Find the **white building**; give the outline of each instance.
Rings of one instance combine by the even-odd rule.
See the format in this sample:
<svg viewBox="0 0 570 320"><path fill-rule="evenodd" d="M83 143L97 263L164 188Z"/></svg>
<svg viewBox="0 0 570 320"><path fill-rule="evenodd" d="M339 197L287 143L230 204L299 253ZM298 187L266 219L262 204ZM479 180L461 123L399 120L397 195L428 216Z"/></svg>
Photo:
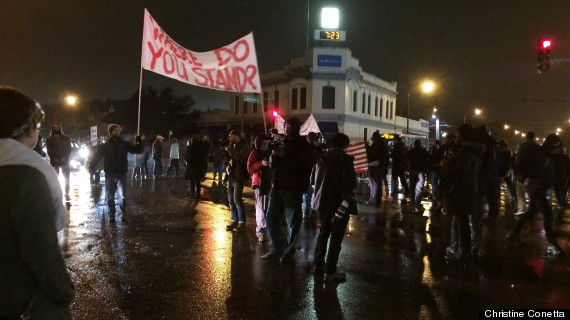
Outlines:
<svg viewBox="0 0 570 320"><path fill-rule="evenodd" d="M232 94L230 111L204 113L201 121L203 125L242 129L246 132L263 132L263 116L265 116L268 128L273 126L273 120L269 114L272 109L277 109L283 118L296 117L303 121L312 113L324 135L342 132L349 136L352 142L364 141L371 138L372 132L406 134L408 122L405 117L396 116L397 83L385 81L371 74L364 72L357 59L353 57L350 50L345 48L318 47L307 51L305 56L295 58L282 70L261 74L263 110L259 104L244 101L244 94ZM429 124L427 120L413 120L409 119L409 133L424 137L428 136Z"/></svg>

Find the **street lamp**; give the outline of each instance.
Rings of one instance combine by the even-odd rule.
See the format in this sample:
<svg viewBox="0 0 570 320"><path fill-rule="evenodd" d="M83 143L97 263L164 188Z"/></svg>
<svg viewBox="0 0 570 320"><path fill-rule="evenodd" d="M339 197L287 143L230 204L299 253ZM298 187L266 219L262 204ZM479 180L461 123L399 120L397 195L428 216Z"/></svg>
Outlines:
<svg viewBox="0 0 570 320"><path fill-rule="evenodd" d="M426 94L430 94L431 95L435 90L435 84L433 81L427 80L421 84L422 92ZM437 114L437 108L435 104L435 98L434 100L434 105L432 117L433 118L435 119L436 128L435 135L435 139L439 141L439 117Z"/></svg>
<svg viewBox="0 0 570 320"><path fill-rule="evenodd" d="M75 106L77 104L78 100L76 96L74 95L67 95L64 99L67 105L71 106Z"/></svg>
<svg viewBox="0 0 570 320"><path fill-rule="evenodd" d="M480 116L482 113L482 109L476 108L475 107L474 111L473 111L475 116ZM463 118L463 124L467 123L466 122L466 114L464 111ZM507 126L504 128L506 129L509 127Z"/></svg>

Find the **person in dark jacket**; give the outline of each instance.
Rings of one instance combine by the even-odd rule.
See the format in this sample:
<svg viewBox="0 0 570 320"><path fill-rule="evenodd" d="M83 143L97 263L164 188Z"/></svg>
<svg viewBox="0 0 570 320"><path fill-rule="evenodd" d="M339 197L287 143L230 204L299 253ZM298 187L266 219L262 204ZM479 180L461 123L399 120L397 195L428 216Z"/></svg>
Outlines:
<svg viewBox="0 0 570 320"><path fill-rule="evenodd" d="M269 198L269 192L271 188L271 182L273 170L269 166L269 157L272 153L269 149L269 145L272 139L268 136L264 134L259 134L255 140L255 148L249 155L247 162L247 170L252 176L252 187L255 193L256 227L256 232L259 242L265 242L266 220L266 214Z"/></svg>
<svg viewBox="0 0 570 320"><path fill-rule="evenodd" d="M191 138L190 145L186 150L185 158L186 164L185 179L190 181L190 198L197 200L200 198L201 189L202 167L200 144L199 138L195 136Z"/></svg>
<svg viewBox="0 0 570 320"><path fill-rule="evenodd" d="M164 151L163 148L163 142L164 138L160 135L157 135L153 143L152 148L152 154L154 162L154 167L153 174L155 179L160 179L162 178L163 170L163 164L162 159Z"/></svg>
<svg viewBox="0 0 570 320"><path fill-rule="evenodd" d="M70 169L69 162L70 164L71 145L70 138L63 133L61 123L54 123L52 125L50 134L46 139L47 152L50 159L50 163L58 175L61 169L65 182L65 194L66 200L70 200L69 191L70 193Z"/></svg>
<svg viewBox="0 0 570 320"><path fill-rule="evenodd" d="M442 164L442 187L447 186L440 189L444 196L443 210L452 216L451 236L453 240L457 242L457 247L453 248L453 251L448 251L445 257L448 263L468 263L471 259L471 232L469 224L469 215L475 214L478 191L478 184L479 158L484 150L484 146L476 141L473 127L467 123L458 128L456 135L455 146L449 146L448 153Z"/></svg>
<svg viewBox="0 0 570 320"><path fill-rule="evenodd" d="M122 212L121 221L126 222L127 186L126 182L127 178L128 164L128 153L134 154L144 152L140 141L140 137L136 136L136 142L134 145L121 139L121 127L115 123L108 126L109 138L97 151L90 164L90 171L94 171L98 162L104 157L105 182L107 203L109 211L109 222L115 222L115 215L116 211L115 204L115 193L118 192L120 198L119 206Z"/></svg>
<svg viewBox="0 0 570 320"><path fill-rule="evenodd" d="M446 150L446 148L442 146L440 140L435 140L432 146L429 151L429 173L428 178L431 186L432 192L432 211L436 211L441 208L442 202L443 201L438 189L441 171L441 162L444 158Z"/></svg>
<svg viewBox="0 0 570 320"><path fill-rule="evenodd" d="M369 199L365 204L372 205L378 205L382 196L383 184L384 179L386 179L386 174L387 164L389 160L388 149L380 135L377 131L372 134L371 140L372 144L367 148L368 164L368 174L370 193ZM389 189L388 185L385 182L384 186L387 194Z"/></svg>
<svg viewBox="0 0 570 320"><path fill-rule="evenodd" d="M71 319L70 306L75 295L75 290L67 270L58 241L57 232L68 225L69 217L63 203L61 186L52 167L32 149L36 144L40 126L44 119L44 113L40 104L13 88L0 86L0 250L2 257L0 261L0 319L47 319L54 320ZM57 223L62 216L68 217L65 223Z"/></svg>
<svg viewBox="0 0 570 320"><path fill-rule="evenodd" d="M420 140L415 140L412 148L405 153L404 157L408 168L412 206L413 207L412 212L417 213L421 213L425 210L421 204L421 201L425 179L425 171L427 171L429 154L426 149L423 148Z"/></svg>
<svg viewBox="0 0 570 320"><path fill-rule="evenodd" d="M250 151L249 144L243 139L240 130L231 130L228 136L230 145L225 147L225 159L227 163L228 189L228 199L231 216L231 223L225 227L227 231L235 231L240 232L246 230L246 216L243 198L243 190L247 174L247 161Z"/></svg>
<svg viewBox="0 0 570 320"><path fill-rule="evenodd" d="M404 197L405 200L409 199L410 192L405 176L405 171L406 165L404 159L404 146L400 136L395 135L393 141L394 144L390 156L392 159L392 185L391 196L393 199L397 199L398 190L399 186L398 184L398 180L403 187L405 192Z"/></svg>
<svg viewBox="0 0 570 320"><path fill-rule="evenodd" d="M286 135L284 148L273 150L270 159L270 166L275 170L267 213L267 230L269 251L263 255L261 259L270 259L278 256L281 247L279 229L279 222L284 213L288 228L288 237L286 245L280 260L283 263L289 263L295 253L295 246L302 219L301 205L303 192L308 188L312 166L312 149L307 141L299 135L301 123L297 118L293 117L285 122Z"/></svg>
<svg viewBox="0 0 570 320"><path fill-rule="evenodd" d="M354 166L354 157L345 153L350 142L348 136L339 132L331 138L331 148L317 161L315 172L315 191L313 205L319 213L321 224L315 248L315 265L313 271L317 273L324 273L325 281L344 281L347 274L336 271L343 239L349 219L349 215L356 213L356 203L353 190L357 186L357 181Z"/></svg>
<svg viewBox="0 0 570 320"><path fill-rule="evenodd" d="M514 172L516 180L516 197L517 201L516 206L517 211L514 213L516 216L521 215L525 212L525 205L526 193L525 180L528 178L537 178L532 176L536 170L533 170L541 165L539 156L540 152L540 145L535 140L535 132L530 131L525 134L526 141L520 144L517 152L515 158Z"/></svg>
<svg viewBox="0 0 570 320"><path fill-rule="evenodd" d="M553 231L553 215L551 207L546 197L546 192L553 184L556 178L553 163L553 158L563 153L563 145L561 139L555 134L549 134L540 148L537 155L528 154L528 156L537 159L538 166L531 170L526 171L527 177L525 180L526 189L529 195L530 199L528 210L520 216L512 230L507 234L506 238L507 244L518 244L522 243L518 237L523 227L527 222L531 221L538 212L541 212L543 216L543 226L546 239L548 243L546 253L548 255L556 256L562 254L562 250L558 244Z"/></svg>

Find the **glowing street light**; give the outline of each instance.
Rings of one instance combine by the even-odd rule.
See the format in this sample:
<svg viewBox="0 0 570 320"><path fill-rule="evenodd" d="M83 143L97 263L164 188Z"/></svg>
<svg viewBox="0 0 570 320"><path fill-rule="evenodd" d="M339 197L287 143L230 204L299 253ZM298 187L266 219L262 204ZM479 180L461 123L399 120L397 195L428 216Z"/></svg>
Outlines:
<svg viewBox="0 0 570 320"><path fill-rule="evenodd" d="M514 132L516 136L517 135L519 134L519 130L515 130Z"/></svg>
<svg viewBox="0 0 570 320"><path fill-rule="evenodd" d="M557 133L559 133L563 130L561 128L557 128L556 132L557 130Z"/></svg>
<svg viewBox="0 0 570 320"><path fill-rule="evenodd" d="M321 27L327 29L337 29L339 26L339 9L334 7L325 7L321 9Z"/></svg>
<svg viewBox="0 0 570 320"><path fill-rule="evenodd" d="M511 127L507 124L505 124L504 127L505 130L509 129Z"/></svg>
<svg viewBox="0 0 570 320"><path fill-rule="evenodd" d="M429 80L422 82L422 90L423 92L428 94L433 92L435 89L435 83Z"/></svg>
<svg viewBox="0 0 570 320"><path fill-rule="evenodd" d="M75 106L77 104L78 100L76 96L74 95L67 95L64 99L67 105L71 106Z"/></svg>

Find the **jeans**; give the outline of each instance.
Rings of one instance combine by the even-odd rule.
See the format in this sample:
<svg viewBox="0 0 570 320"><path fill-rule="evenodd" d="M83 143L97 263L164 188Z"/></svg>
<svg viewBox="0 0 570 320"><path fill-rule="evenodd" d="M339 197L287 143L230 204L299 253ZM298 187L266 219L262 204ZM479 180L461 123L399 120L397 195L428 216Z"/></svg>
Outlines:
<svg viewBox="0 0 570 320"><path fill-rule="evenodd" d="M392 170L392 197L396 197L396 196L398 192L398 177L400 181L400 182L404 188L404 192L405 192L404 196L407 197L410 193L408 185L405 178L405 172L402 170Z"/></svg>
<svg viewBox="0 0 570 320"><path fill-rule="evenodd" d="M319 212L319 216L321 223L321 225L317 239L315 250L315 267L325 267L325 272L328 274L332 274L337 272L337 265L341 248L341 244L343 240L350 216L347 215L346 218L340 219L336 219L334 223L331 220L335 214L334 210L333 212ZM328 248L328 255L327 252L327 246Z"/></svg>
<svg viewBox="0 0 570 320"><path fill-rule="evenodd" d="M246 219L243 198L243 194L244 182L237 182L234 178L230 178L228 182L228 198L231 216L231 220L245 223Z"/></svg>
<svg viewBox="0 0 570 320"><path fill-rule="evenodd" d="M167 176L169 176L173 168L174 168L175 172L175 177L178 177L179 165L179 159L171 159L170 162L170 164L167 170Z"/></svg>
<svg viewBox="0 0 570 320"><path fill-rule="evenodd" d="M311 212L311 202L313 191L313 186L309 186L309 187L304 193L303 191L302 200L302 208L303 216L310 216Z"/></svg>
<svg viewBox="0 0 570 320"><path fill-rule="evenodd" d="M520 212L524 211L526 206L526 201L525 196L526 198L526 187L523 180L517 178L515 186L516 186L516 209L519 213Z"/></svg>
<svg viewBox="0 0 570 320"><path fill-rule="evenodd" d="M434 203L436 201L440 203L444 202L439 193L438 188L440 178L440 174L439 171L435 170L431 170L428 176L429 182L431 185L433 199Z"/></svg>
<svg viewBox="0 0 570 320"><path fill-rule="evenodd" d="M266 218L266 214L269 200L269 196L261 194L260 188L255 188L255 197L256 203L255 201L256 221L256 235L258 236L265 233L267 225Z"/></svg>
<svg viewBox="0 0 570 320"><path fill-rule="evenodd" d="M268 244L270 251L276 251L281 247L280 242L280 237L279 222L284 213L287 224L288 236L286 246L284 251L284 255L292 255L295 251L295 246L301 224L302 218L301 204L302 200L302 191L282 190L272 191L269 199L269 203L267 213L267 226Z"/></svg>
<svg viewBox="0 0 570 320"><path fill-rule="evenodd" d="M222 178L224 170L224 160L222 159L220 160L215 160L213 163L213 180L216 180L216 176L217 176L218 184L222 184Z"/></svg>
<svg viewBox="0 0 570 320"><path fill-rule="evenodd" d="M513 229L513 234L518 235L526 223L532 220L537 213L541 212L543 216L543 226L546 238L549 244L557 245L557 242L553 232L553 213L549 202L546 198L546 190L543 188L536 188L531 192L529 193L530 201L528 210L517 220Z"/></svg>
<svg viewBox="0 0 570 320"><path fill-rule="evenodd" d="M370 195L368 201L372 203L377 204L379 201L379 195L380 197L381 192L379 192L379 182L381 183L380 177L379 174L379 167L377 166L371 166L369 167L368 168L368 182L370 191ZM381 189L381 185L380 183L380 187Z"/></svg>
<svg viewBox="0 0 570 320"><path fill-rule="evenodd" d="M163 170L162 160L156 160L155 158L154 163L154 177L161 177L162 175L162 168Z"/></svg>
<svg viewBox="0 0 570 320"><path fill-rule="evenodd" d="M414 209L419 209L420 205L421 205L421 201L423 190L424 183L425 179L423 171L414 170L410 170L409 176L410 184L411 196L412 204Z"/></svg>
<svg viewBox="0 0 570 320"><path fill-rule="evenodd" d="M59 175L60 169L64 177L65 185L65 195L69 195L70 189L70 169L69 165L61 165L57 166L53 166L54 170L56 171L56 175Z"/></svg>
<svg viewBox="0 0 570 320"><path fill-rule="evenodd" d="M201 190L201 181L200 177L194 177L190 179L190 196L195 199L199 199L200 198Z"/></svg>
<svg viewBox="0 0 570 320"><path fill-rule="evenodd" d="M109 210L109 216L114 217L116 211L115 206L115 193L118 192L119 206L122 213L124 216L126 213L126 202L127 186L126 182L127 178L127 173L115 173L105 172L105 181L106 191L107 203Z"/></svg>

